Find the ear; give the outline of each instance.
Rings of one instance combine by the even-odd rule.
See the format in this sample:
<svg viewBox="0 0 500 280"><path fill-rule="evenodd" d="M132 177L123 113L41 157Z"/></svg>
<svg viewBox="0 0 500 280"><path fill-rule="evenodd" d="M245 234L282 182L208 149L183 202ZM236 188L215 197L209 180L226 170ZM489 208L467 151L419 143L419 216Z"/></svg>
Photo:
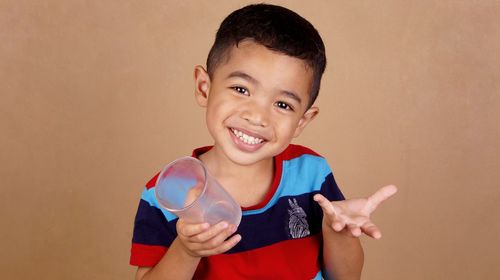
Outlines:
<svg viewBox="0 0 500 280"><path fill-rule="evenodd" d="M195 93L195 97L197 102L201 107L205 107L207 106L210 87L210 78L207 72L202 66L198 65L197 65L194 70Z"/></svg>
<svg viewBox="0 0 500 280"><path fill-rule="evenodd" d="M317 107L311 107L305 112L299 121L299 122L293 136L294 138L299 136L307 125L319 114L319 108Z"/></svg>

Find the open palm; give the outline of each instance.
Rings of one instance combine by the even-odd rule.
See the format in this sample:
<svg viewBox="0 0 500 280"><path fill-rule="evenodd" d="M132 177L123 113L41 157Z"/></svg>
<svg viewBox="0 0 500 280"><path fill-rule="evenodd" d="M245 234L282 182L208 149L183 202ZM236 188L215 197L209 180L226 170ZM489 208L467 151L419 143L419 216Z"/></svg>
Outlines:
<svg viewBox="0 0 500 280"><path fill-rule="evenodd" d="M375 210L379 204L393 195L397 192L397 187L393 185L389 185L381 188L372 195L366 198L362 198L350 199L342 201L330 201L320 194L314 195L314 200L317 201L324 211L323 224L330 227L337 232L339 232L346 229L350 231L352 235L357 237L364 233L376 239L381 238L381 233L377 226L370 220L370 216Z"/></svg>

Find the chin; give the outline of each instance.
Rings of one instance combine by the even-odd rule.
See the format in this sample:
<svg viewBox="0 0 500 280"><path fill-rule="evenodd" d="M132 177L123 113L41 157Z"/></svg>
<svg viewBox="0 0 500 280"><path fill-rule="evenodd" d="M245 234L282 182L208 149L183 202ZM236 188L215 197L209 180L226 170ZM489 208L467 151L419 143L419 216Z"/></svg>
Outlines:
<svg viewBox="0 0 500 280"><path fill-rule="evenodd" d="M261 157L257 157L254 155L234 155L234 154L227 157L234 163L238 165L245 166L247 166L255 164L264 160L268 159L268 157L264 157L260 156Z"/></svg>
<svg viewBox="0 0 500 280"><path fill-rule="evenodd" d="M241 151L233 147L232 147L228 149L224 149L224 153L225 153L227 158L232 162L238 165L245 166L253 165L254 164L273 158L273 156L267 153L262 153L262 151L251 153Z"/></svg>

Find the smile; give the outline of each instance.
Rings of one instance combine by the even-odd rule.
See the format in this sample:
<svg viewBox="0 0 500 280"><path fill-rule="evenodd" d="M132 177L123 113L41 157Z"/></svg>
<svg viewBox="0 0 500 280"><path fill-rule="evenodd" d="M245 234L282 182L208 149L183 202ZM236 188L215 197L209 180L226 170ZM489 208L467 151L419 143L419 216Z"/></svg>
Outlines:
<svg viewBox="0 0 500 280"><path fill-rule="evenodd" d="M236 129L232 128L231 129L232 133L237 137L243 142L250 145L255 145L264 142L264 139L263 139L248 135Z"/></svg>

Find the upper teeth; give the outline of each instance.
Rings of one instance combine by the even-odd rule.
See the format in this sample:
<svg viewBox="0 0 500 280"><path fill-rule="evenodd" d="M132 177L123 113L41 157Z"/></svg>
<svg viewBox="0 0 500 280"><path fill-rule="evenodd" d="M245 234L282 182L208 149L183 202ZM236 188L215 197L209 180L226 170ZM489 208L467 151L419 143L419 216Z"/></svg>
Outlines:
<svg viewBox="0 0 500 280"><path fill-rule="evenodd" d="M234 134L235 135L242 141L247 144L258 144L264 141L264 139L259 138L248 135L236 129L233 128L231 129Z"/></svg>

